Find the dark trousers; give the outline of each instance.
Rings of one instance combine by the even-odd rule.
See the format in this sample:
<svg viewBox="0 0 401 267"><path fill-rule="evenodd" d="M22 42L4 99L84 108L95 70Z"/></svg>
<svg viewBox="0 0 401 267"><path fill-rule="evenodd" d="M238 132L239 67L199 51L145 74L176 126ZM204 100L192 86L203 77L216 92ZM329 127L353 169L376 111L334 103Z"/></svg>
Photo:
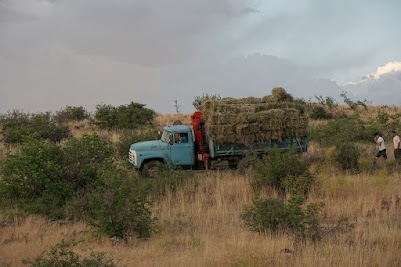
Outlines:
<svg viewBox="0 0 401 267"><path fill-rule="evenodd" d="M384 149L380 151L379 150L376 156L378 158L380 158L382 155L384 159L387 159L386 149Z"/></svg>
<svg viewBox="0 0 401 267"><path fill-rule="evenodd" d="M401 158L401 149L394 149L394 156L396 160L400 160Z"/></svg>

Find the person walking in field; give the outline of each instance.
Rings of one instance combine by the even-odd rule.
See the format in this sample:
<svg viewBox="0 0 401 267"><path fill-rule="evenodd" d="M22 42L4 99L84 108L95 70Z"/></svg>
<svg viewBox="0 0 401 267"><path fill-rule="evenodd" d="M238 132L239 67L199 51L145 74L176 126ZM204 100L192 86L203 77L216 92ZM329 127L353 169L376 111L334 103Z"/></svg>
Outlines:
<svg viewBox="0 0 401 267"><path fill-rule="evenodd" d="M392 133L391 134L393 138L394 150L394 155L396 160L399 160L401 157L400 139L400 138L397 134L396 136L396 132L394 130L390 132Z"/></svg>
<svg viewBox="0 0 401 267"><path fill-rule="evenodd" d="M378 148L378 152L376 156L376 158L380 158L381 156L385 159L387 159L386 149L385 145L384 138L377 133L374 134L374 139L376 143Z"/></svg>

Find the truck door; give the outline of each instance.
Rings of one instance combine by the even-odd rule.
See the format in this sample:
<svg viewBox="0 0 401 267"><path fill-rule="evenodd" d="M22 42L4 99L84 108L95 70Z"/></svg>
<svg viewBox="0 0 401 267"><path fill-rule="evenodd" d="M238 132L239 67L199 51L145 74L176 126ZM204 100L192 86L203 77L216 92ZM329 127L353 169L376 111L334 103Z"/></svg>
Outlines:
<svg viewBox="0 0 401 267"><path fill-rule="evenodd" d="M170 156L172 164L177 166L180 165L193 165L194 160L194 156L193 147L194 145L188 133L175 133L175 135L173 139L174 141L170 148L171 148L171 152Z"/></svg>

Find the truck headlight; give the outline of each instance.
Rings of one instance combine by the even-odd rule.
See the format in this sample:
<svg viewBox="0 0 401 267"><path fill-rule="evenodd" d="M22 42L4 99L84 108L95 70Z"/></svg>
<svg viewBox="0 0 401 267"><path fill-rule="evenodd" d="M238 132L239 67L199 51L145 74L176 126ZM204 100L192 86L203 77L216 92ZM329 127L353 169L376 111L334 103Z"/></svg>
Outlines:
<svg viewBox="0 0 401 267"><path fill-rule="evenodd" d="M130 148L129 153L129 162L135 166L137 166L137 161L136 152L135 150L131 150Z"/></svg>

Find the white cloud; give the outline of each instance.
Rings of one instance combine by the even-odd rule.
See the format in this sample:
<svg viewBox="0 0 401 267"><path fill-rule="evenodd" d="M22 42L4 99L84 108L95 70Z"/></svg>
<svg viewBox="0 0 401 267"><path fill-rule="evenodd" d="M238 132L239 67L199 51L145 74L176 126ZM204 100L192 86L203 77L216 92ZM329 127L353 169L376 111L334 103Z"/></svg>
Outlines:
<svg viewBox="0 0 401 267"><path fill-rule="evenodd" d="M379 79L382 75L394 72L398 72L401 71L401 62L393 61L395 62L390 62L386 64L383 66L378 67L376 72L373 74L372 75L374 79Z"/></svg>
<svg viewBox="0 0 401 267"><path fill-rule="evenodd" d="M401 105L401 62L393 61L386 64L377 68L376 72L365 76L361 80L354 82L349 82L343 86L344 90L349 92L356 97L360 98L364 98L370 101L375 104L388 104Z"/></svg>

